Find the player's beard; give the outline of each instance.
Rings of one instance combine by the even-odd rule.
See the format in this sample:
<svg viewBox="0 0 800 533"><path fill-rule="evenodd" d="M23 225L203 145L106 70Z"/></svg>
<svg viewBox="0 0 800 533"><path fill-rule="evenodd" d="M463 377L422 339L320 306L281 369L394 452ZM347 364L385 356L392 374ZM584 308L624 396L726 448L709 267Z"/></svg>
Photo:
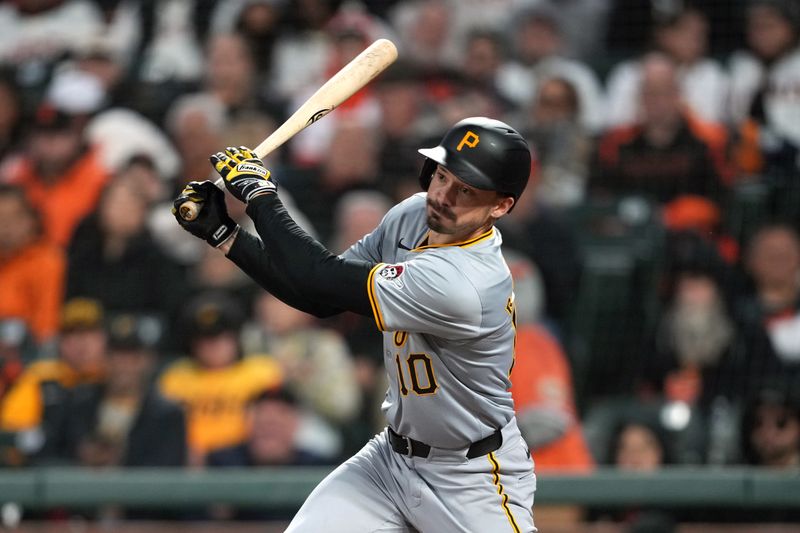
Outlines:
<svg viewBox="0 0 800 533"><path fill-rule="evenodd" d="M427 201L427 224L429 228L435 232L443 234L452 234L457 232L460 228L454 225L448 226L443 221L448 220L455 222L457 217L451 209L440 204L428 198Z"/></svg>

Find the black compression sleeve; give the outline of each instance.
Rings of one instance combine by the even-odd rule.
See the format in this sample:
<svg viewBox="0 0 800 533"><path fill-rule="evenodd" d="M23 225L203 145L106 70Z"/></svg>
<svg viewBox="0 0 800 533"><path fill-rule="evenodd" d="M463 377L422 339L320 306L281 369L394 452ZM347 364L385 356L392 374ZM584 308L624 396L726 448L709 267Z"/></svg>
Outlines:
<svg viewBox="0 0 800 533"><path fill-rule="evenodd" d="M261 241L254 236L240 229L227 256L244 272L270 293L285 303L297 309L322 318L341 313L343 309L314 301L307 298L292 288L288 280L282 275L280 270L275 268Z"/></svg>
<svg viewBox="0 0 800 533"><path fill-rule="evenodd" d="M291 288L310 300L329 304L367 316L372 316L372 309L367 292L367 281L374 264L364 261L343 259L333 254L298 227L288 214L277 195L266 194L256 197L248 203L247 213L255 223L256 229L272 262L272 268L281 272Z"/></svg>

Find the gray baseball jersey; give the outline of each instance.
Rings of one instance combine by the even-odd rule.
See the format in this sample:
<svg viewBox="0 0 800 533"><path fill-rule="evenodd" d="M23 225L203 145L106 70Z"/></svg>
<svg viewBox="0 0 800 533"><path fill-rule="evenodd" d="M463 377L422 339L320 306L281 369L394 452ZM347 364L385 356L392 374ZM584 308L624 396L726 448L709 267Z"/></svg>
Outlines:
<svg viewBox="0 0 800 533"><path fill-rule="evenodd" d="M427 457L403 455L393 450L386 430L371 440L362 450L337 468L313 491L287 529L287 533L327 532L332 533L488 532L535 533L532 510L536 480L530 455L516 425L508 377L514 360L514 306L511 277L500 250L501 236L495 228L467 242L444 246L428 246L424 192L413 196L392 209L377 228L342 255L348 258L358 258L377 264L371 272L366 286L378 328L384 332L384 357L390 384L383 407L390 427L398 433L432 446ZM500 430L503 444L493 452L470 458L467 446Z"/></svg>
<svg viewBox="0 0 800 533"><path fill-rule="evenodd" d="M513 401L508 390L514 350L513 297L511 276L501 253L501 236L495 227L467 242L444 246L426 246L425 193L418 193L393 208L375 230L345 252L344 257L362 259L378 263L369 278L368 290L378 328L384 332L384 358L390 384L383 407L389 425L397 432L439 448L456 449L485 437L507 424L514 414Z"/></svg>

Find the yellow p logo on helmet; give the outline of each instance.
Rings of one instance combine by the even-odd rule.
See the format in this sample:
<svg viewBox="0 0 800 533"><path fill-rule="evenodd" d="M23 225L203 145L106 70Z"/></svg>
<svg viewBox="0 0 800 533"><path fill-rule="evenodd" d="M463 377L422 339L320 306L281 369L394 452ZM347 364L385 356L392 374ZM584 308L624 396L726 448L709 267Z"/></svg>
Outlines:
<svg viewBox="0 0 800 533"><path fill-rule="evenodd" d="M465 145L470 148L474 148L478 145L480 140L478 135L471 131L467 131L462 138L457 146L456 150L460 152Z"/></svg>

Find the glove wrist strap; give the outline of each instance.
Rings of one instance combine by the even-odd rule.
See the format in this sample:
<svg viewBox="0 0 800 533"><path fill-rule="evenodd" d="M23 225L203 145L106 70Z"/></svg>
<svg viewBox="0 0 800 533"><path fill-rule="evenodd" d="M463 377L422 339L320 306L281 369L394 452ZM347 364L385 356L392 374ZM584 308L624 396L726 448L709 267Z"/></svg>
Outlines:
<svg viewBox="0 0 800 533"><path fill-rule="evenodd" d="M235 234L239 226L234 221L229 219L230 220L225 221L208 237L207 242L214 247L218 248L224 244L227 240Z"/></svg>

